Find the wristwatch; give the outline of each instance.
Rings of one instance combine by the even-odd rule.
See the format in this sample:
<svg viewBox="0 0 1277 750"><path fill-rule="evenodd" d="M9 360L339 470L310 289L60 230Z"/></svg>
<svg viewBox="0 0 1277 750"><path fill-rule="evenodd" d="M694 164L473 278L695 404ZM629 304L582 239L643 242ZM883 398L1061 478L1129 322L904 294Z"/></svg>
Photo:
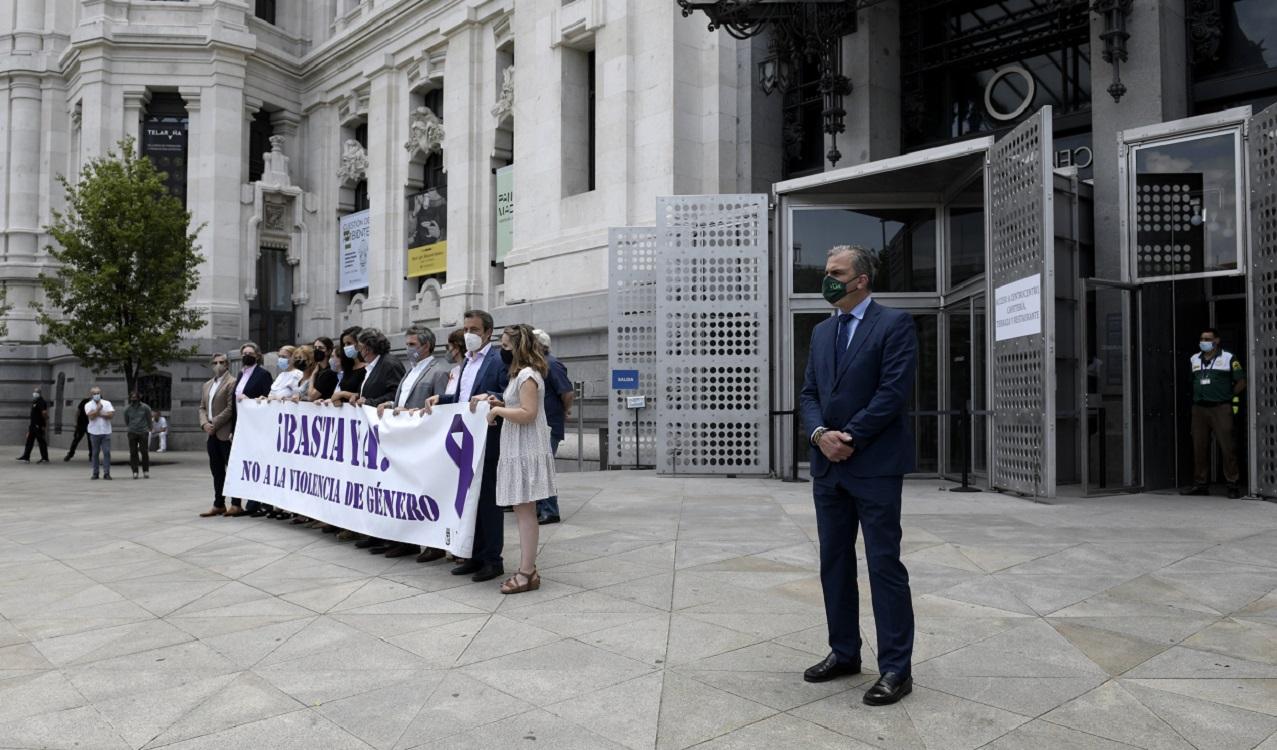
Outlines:
<svg viewBox="0 0 1277 750"><path fill-rule="evenodd" d="M810 443L814 446L818 445L821 438L829 429L825 427L819 427L811 434Z"/></svg>

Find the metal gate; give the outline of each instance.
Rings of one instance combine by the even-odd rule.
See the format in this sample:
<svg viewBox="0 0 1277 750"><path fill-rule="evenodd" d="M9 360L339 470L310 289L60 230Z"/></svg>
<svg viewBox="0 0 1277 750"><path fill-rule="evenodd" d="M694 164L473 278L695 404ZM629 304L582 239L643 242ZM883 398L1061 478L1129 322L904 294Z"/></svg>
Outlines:
<svg viewBox="0 0 1277 750"><path fill-rule="evenodd" d="M997 142L990 150L986 184L988 212L988 300L995 333L991 349L992 417L991 486L1034 496L1055 496L1055 449L1054 234L1052 138L1052 109L1048 105ZM1038 309L1036 333L1032 324L1034 300Z"/></svg>
<svg viewBox="0 0 1277 750"><path fill-rule="evenodd" d="M650 227L611 228L609 235L610 264L609 273L609 369L636 371L638 375L638 388L620 390L610 389L608 464L615 466L631 465L636 459L635 439L638 439L638 464L650 466L654 464L657 428L656 413L656 308L657 284L656 231ZM641 412L636 431L635 412L626 408L627 396L646 396L649 407Z"/></svg>
<svg viewBox="0 0 1277 750"><path fill-rule="evenodd" d="M660 473L723 474L767 474L769 467L769 381L767 279L768 257L767 197L763 195L664 196L657 201L657 266L656 323L659 447L656 464Z"/></svg>
<svg viewBox="0 0 1277 750"><path fill-rule="evenodd" d="M1250 315L1249 328L1252 345L1249 353L1247 395L1253 428L1250 452L1252 490L1258 495L1270 498L1277 497L1277 106L1272 106L1255 115L1249 122L1249 156L1251 216L1251 243L1248 274Z"/></svg>

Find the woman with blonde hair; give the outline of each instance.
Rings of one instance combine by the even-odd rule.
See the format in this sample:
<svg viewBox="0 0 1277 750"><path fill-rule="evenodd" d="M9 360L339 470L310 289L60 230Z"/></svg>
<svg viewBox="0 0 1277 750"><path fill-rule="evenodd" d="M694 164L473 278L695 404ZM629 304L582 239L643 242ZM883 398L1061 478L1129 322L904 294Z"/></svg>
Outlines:
<svg viewBox="0 0 1277 750"><path fill-rule="evenodd" d="M535 501L557 494L554 463L550 442L550 431L542 408L548 364L540 349L538 340L530 326L521 324L507 327L501 337L500 357L509 368L509 383L501 400L489 397L491 408L486 418L491 425L499 418L506 420L501 432L501 452L497 470L496 503L501 506L513 506L520 537L520 564L517 571L501 585L502 594L513 594L539 589L541 580L535 564L540 534Z"/></svg>

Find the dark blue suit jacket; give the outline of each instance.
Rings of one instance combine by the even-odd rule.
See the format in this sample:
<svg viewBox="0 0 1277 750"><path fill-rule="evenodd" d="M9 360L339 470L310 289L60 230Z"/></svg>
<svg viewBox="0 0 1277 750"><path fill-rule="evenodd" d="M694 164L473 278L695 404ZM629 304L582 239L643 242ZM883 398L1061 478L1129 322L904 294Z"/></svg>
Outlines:
<svg viewBox="0 0 1277 750"><path fill-rule="evenodd" d="M848 461L830 463L816 446L809 450L812 477L823 477L831 472L841 478L901 476L914 470L915 449L906 414L909 397L914 385L918 344L914 322L909 314L871 301L847 351L835 365L835 341L838 325L836 315L820 323L813 332L804 383L798 403L806 437L820 426L849 433L854 439L855 452Z"/></svg>
<svg viewBox="0 0 1277 750"><path fill-rule="evenodd" d="M245 398L256 398L268 396L272 385L274 381L272 376L265 369L263 365L258 365L251 374L243 392ZM237 418L238 399L235 399L232 415L232 424L236 424ZM243 377L241 372L236 378L236 388L238 389L239 380Z"/></svg>
<svg viewBox="0 0 1277 750"><path fill-rule="evenodd" d="M503 399L509 378L508 367L501 361L499 344L492 344L480 367L479 372L474 383L471 396L482 394L491 394ZM459 379L457 393L453 395L440 394L439 403L455 403L460 396L460 381L469 365L469 359L463 359L462 368L458 375Z"/></svg>

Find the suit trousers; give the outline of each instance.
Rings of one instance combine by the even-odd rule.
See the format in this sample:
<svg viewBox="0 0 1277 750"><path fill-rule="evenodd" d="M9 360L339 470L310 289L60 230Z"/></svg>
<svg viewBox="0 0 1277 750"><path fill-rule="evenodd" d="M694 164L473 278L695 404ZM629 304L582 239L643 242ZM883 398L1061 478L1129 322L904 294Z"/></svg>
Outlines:
<svg viewBox="0 0 1277 750"><path fill-rule="evenodd" d="M853 478L839 477L832 470L827 476L812 479L820 546L820 572L831 649L841 662L859 661L861 645L856 550L857 527L863 530L877 641L879 671L910 675L914 635L914 619L908 573L900 558L902 477Z"/></svg>
<svg viewBox="0 0 1277 750"><path fill-rule="evenodd" d="M207 449L214 490L214 508L225 508L225 498L223 492L225 478L231 450L231 442L218 439L215 435L209 435L207 439ZM234 507L240 507L240 500L232 497L232 503Z"/></svg>
<svg viewBox="0 0 1277 750"><path fill-rule="evenodd" d="M503 563L502 555L504 539L504 513L495 501L497 477L497 467L500 457L500 427L489 427L487 431L483 471L477 509L474 541L472 559L484 564L499 565Z"/></svg>
<svg viewBox="0 0 1277 750"><path fill-rule="evenodd" d="M1191 415L1191 429L1194 452L1194 482L1198 485L1205 485L1209 483L1210 463L1210 441L1212 432L1221 452L1225 479L1231 485L1236 485L1240 478L1239 466L1236 454L1233 431L1233 416L1230 403L1214 405L1193 404Z"/></svg>
<svg viewBox="0 0 1277 750"><path fill-rule="evenodd" d="M72 440L67 453L67 457L73 457L81 440L87 435L87 431L85 429L77 428L74 432Z"/></svg>

